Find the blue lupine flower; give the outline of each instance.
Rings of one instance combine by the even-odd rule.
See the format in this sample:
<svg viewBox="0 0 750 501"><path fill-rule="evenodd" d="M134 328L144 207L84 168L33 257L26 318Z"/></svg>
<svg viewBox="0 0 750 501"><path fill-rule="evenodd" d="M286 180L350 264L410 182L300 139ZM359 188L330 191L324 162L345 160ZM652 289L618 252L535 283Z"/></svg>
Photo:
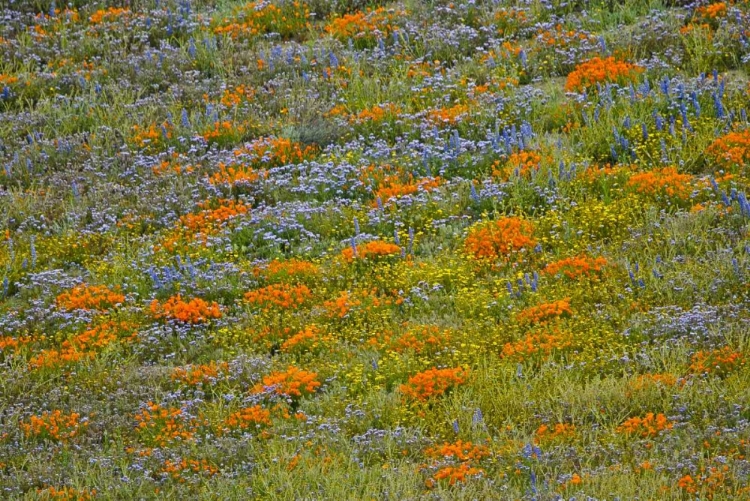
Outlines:
<svg viewBox="0 0 750 501"><path fill-rule="evenodd" d="M474 184L472 181L470 184L470 195L472 199L475 203L479 203L481 201Z"/></svg>
<svg viewBox="0 0 750 501"><path fill-rule="evenodd" d="M721 119L725 117L725 113L724 108L719 97L715 92L714 94L712 94L713 99L717 118Z"/></svg>
<svg viewBox="0 0 750 501"><path fill-rule="evenodd" d="M481 409L477 408L474 412L472 418L472 424L475 426L479 426L483 424L483 414Z"/></svg>
<svg viewBox="0 0 750 501"><path fill-rule="evenodd" d="M670 82L668 77L666 76L665 76L660 83L660 87L663 93L668 97L669 97L669 93L670 91L669 86Z"/></svg>

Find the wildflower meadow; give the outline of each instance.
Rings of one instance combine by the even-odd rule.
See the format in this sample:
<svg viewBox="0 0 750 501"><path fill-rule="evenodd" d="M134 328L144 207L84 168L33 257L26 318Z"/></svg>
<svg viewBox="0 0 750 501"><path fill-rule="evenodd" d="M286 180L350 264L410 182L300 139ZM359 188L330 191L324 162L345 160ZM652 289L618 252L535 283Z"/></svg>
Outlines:
<svg viewBox="0 0 750 501"><path fill-rule="evenodd" d="M2 0L0 4L0 499L15 500L732 500L750 498L750 0Z"/></svg>

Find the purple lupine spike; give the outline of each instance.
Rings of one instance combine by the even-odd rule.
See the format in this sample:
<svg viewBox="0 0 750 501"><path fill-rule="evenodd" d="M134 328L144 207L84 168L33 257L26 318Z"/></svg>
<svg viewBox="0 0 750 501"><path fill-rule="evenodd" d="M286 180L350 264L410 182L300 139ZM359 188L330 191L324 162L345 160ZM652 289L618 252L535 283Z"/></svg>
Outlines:
<svg viewBox="0 0 750 501"><path fill-rule="evenodd" d="M477 408L474 412L472 418L472 424L475 426L479 426L483 424L483 414L481 409Z"/></svg>
<svg viewBox="0 0 750 501"><path fill-rule="evenodd" d="M473 182L471 182L470 185L470 195L472 199L475 203L479 203L481 200Z"/></svg>

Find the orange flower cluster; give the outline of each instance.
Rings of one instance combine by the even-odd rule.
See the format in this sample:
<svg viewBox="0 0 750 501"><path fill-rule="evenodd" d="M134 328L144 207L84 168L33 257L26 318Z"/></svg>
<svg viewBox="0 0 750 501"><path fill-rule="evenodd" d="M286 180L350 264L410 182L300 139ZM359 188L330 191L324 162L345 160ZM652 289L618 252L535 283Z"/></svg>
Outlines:
<svg viewBox="0 0 750 501"><path fill-rule="evenodd" d="M617 432L628 435L638 435L644 438L651 437L655 437L660 431L672 429L674 423L670 422L663 413L656 414L652 413L648 413L643 417L634 417L627 420L617 428Z"/></svg>
<svg viewBox="0 0 750 501"><path fill-rule="evenodd" d="M114 305L123 303L125 300L125 296L104 286L89 285L81 284L68 291L64 292L57 296L56 303L59 307L68 310L82 309L83 310L105 310Z"/></svg>
<svg viewBox="0 0 750 501"><path fill-rule="evenodd" d="M172 135L171 125L167 122L160 124L150 124L148 128L144 129L137 125L132 126L133 134L131 141L137 146L144 148L152 146L157 147L166 139L171 139ZM164 136L166 130L166 138Z"/></svg>
<svg viewBox="0 0 750 501"><path fill-rule="evenodd" d="M15 84L19 80L17 76L6 74L0 74L0 82L3 86Z"/></svg>
<svg viewBox="0 0 750 501"><path fill-rule="evenodd" d="M630 165L622 165L618 164L614 165L608 163L603 165L599 164L592 165L582 173L581 178L591 185L594 185L604 179L613 178L621 174L637 170L638 166L634 164Z"/></svg>
<svg viewBox="0 0 750 501"><path fill-rule="evenodd" d="M603 270L608 263L605 258L601 257L593 258L582 253L581 255L563 259L547 264L543 271L546 275L556 276L562 273L570 279L576 279L584 276L588 277L595 276Z"/></svg>
<svg viewBox="0 0 750 501"><path fill-rule="evenodd" d="M714 140L706 152L719 162L727 166L738 166L740 167L750 165L750 128L743 131L737 131L731 132Z"/></svg>
<svg viewBox="0 0 750 501"><path fill-rule="evenodd" d="M71 487L64 486L59 488L52 486L42 489L37 489L36 493L40 499L47 500L70 501L89 501L96 497L97 491L94 489L88 491L75 489Z"/></svg>
<svg viewBox="0 0 750 501"><path fill-rule="evenodd" d="M374 105L370 108L365 109L349 117L349 122L351 123L360 124L368 122L373 122L375 123L383 121L387 117L396 117L401 112L400 108L392 104L386 104L384 105Z"/></svg>
<svg viewBox="0 0 750 501"><path fill-rule="evenodd" d="M502 7L499 11L495 12L493 19L499 35L513 35L521 27L528 24L529 19L526 11L516 7Z"/></svg>
<svg viewBox="0 0 750 501"><path fill-rule="evenodd" d="M260 428L271 425L271 412L259 405L255 405L250 407L244 408L230 415L225 422L226 426L230 429L236 429L245 430L251 428Z"/></svg>
<svg viewBox="0 0 750 501"><path fill-rule="evenodd" d="M269 262L266 267L257 267L252 270L255 276L263 276L267 279L277 281L301 277L314 277L320 273L319 267L315 264L309 261L297 259L279 260L277 259Z"/></svg>
<svg viewBox="0 0 750 501"><path fill-rule="evenodd" d="M195 386L213 383L219 379L220 375L228 370L228 363L224 362L218 364L212 360L209 364L205 364L174 368L171 379L191 386Z"/></svg>
<svg viewBox="0 0 750 501"><path fill-rule="evenodd" d="M429 191L436 189L443 183L439 177L435 178L424 178L416 182L412 182L402 183L397 176L388 176L383 181L378 189L374 193L376 200L372 202L372 206L377 206L377 198L379 197L382 203L386 203L391 199L416 193L420 190Z"/></svg>
<svg viewBox="0 0 750 501"><path fill-rule="evenodd" d="M469 113L469 107L465 104L457 104L448 108L437 108L429 111L427 117L428 121L435 125L452 125L457 123Z"/></svg>
<svg viewBox="0 0 750 501"><path fill-rule="evenodd" d="M446 466L437 471L433 478L436 482L444 479L448 480L449 485L454 485L459 482L463 482L470 477L482 474L484 471L481 469L473 467L466 463L462 463L457 466ZM432 487L432 483L428 481L428 487Z"/></svg>
<svg viewBox="0 0 750 501"><path fill-rule="evenodd" d="M304 145L286 138L278 137L266 137L255 140L247 146L234 151L234 155L238 157L245 155L249 156L249 160L254 166L272 167L286 165L292 163L299 163L314 158L318 151L318 147L311 145Z"/></svg>
<svg viewBox="0 0 750 501"><path fill-rule="evenodd" d="M502 357L522 362L533 356L540 354L546 357L550 356L553 352L563 350L572 345L572 336L566 332L563 333L556 331L550 332L534 332L528 333L521 339L504 345L502 351Z"/></svg>
<svg viewBox="0 0 750 501"><path fill-rule="evenodd" d="M695 16L711 19L715 19L727 16L727 4L724 2L717 2L711 4L699 7L695 11Z"/></svg>
<svg viewBox="0 0 750 501"><path fill-rule="evenodd" d="M222 199L218 199L218 208L212 209L208 202L198 205L202 212L186 214L180 218L179 225L183 228L194 232L209 233L215 228L234 217L247 213L249 209L244 203L232 200Z"/></svg>
<svg viewBox="0 0 750 501"><path fill-rule="evenodd" d="M411 376L406 383L400 386L400 390L406 397L423 402L435 397L439 397L455 386L463 384L468 380L469 370L459 367L455 368L438 369L436 368L429 369Z"/></svg>
<svg viewBox="0 0 750 501"><path fill-rule="evenodd" d="M182 483L187 481L184 475L200 475L210 477L215 475L219 472L218 468L205 459L197 460L184 458L178 461L166 460L162 473L166 474L172 478Z"/></svg>
<svg viewBox="0 0 750 501"><path fill-rule="evenodd" d="M218 121L214 122L212 126L207 127L201 134L205 141L210 142L222 143L223 142L232 143L241 140L241 139L245 132L246 128L242 123L236 123L226 120L220 122Z"/></svg>
<svg viewBox="0 0 750 501"><path fill-rule="evenodd" d="M677 383L677 378L670 374L660 374L644 374L635 379L629 386L634 390L639 390L654 386L671 387Z"/></svg>
<svg viewBox="0 0 750 501"><path fill-rule="evenodd" d="M696 23L693 22L681 27L679 31L682 35L686 35L690 34L694 32L702 32L695 35L707 37L705 38L710 41L713 39L713 35L711 25L707 23Z"/></svg>
<svg viewBox="0 0 750 501"><path fill-rule="evenodd" d="M379 349L383 349L399 353L411 351L415 353L422 353L426 351L437 351L444 347L451 339L451 332L432 325L426 325L413 328L400 335L396 335L391 332L382 334L371 338L368 342L368 344Z"/></svg>
<svg viewBox="0 0 750 501"><path fill-rule="evenodd" d="M100 24L104 22L112 22L117 20L122 17L130 15L131 11L127 8L119 8L111 7L107 9L100 9L94 12L89 18L89 22L93 25Z"/></svg>
<svg viewBox="0 0 750 501"><path fill-rule="evenodd" d="M567 77L565 88L566 91L580 91L600 83L612 82L623 83L637 79L638 74L642 72L643 68L624 61L619 61L611 56L606 58L595 57L578 65Z"/></svg>
<svg viewBox="0 0 750 501"><path fill-rule="evenodd" d="M237 106L242 103L243 100L248 101L254 96L255 92L253 89L244 85L240 85L232 89L225 89L223 92L219 102L225 107L230 108Z"/></svg>
<svg viewBox="0 0 750 501"><path fill-rule="evenodd" d="M454 443L446 443L432 448L428 448L425 452L426 455L440 462L447 460L458 461L459 465L444 466L437 471L432 477L426 481L426 486L432 488L441 480L447 480L450 486L464 481L469 477L481 474L483 470L473 466L477 462L481 461L482 459L490 456L490 450L485 446L459 440Z"/></svg>
<svg viewBox="0 0 750 501"><path fill-rule="evenodd" d="M304 351L309 351L317 349L320 345L333 339L331 336L323 335L320 329L316 326L312 325L301 330L283 342L280 348L281 352Z"/></svg>
<svg viewBox="0 0 750 501"><path fill-rule="evenodd" d="M98 352L117 339L118 335L124 331L134 329L131 324L124 322L107 322L82 332L71 339L64 341L59 349L48 349L33 357L29 361L30 369L50 368L77 362L86 359L94 358Z"/></svg>
<svg viewBox="0 0 750 501"><path fill-rule="evenodd" d="M373 186L376 185L380 186L388 183L392 180L399 184L403 183L402 179L405 179L409 182L413 181L410 173L409 175L402 166L385 163L371 163L360 168L358 179L364 184Z"/></svg>
<svg viewBox="0 0 750 501"><path fill-rule="evenodd" d="M359 310L368 312L381 307L387 307L394 304L399 305L403 303L403 298L398 296L396 291L392 291L392 295L383 294L379 292L377 288L372 288L374 289L357 291L353 294L346 290L342 291L335 299L324 302L324 307L330 317L344 318L350 313L356 310Z"/></svg>
<svg viewBox="0 0 750 501"><path fill-rule="evenodd" d="M28 336L20 336L16 337L8 336L2 336L0 339L0 352L10 349L14 350L14 352L18 352L21 347L28 344L32 341L32 337Z"/></svg>
<svg viewBox="0 0 750 501"><path fill-rule="evenodd" d="M536 443L549 442L560 440L566 440L574 437L576 433L576 429L575 425L568 423L557 423L552 427L545 424L540 425L536 431L534 440Z"/></svg>
<svg viewBox="0 0 750 501"><path fill-rule="evenodd" d="M350 39L353 39L357 48L362 48L370 45L376 43L378 37L385 38L393 29L392 23L397 16L405 14L404 12L388 12L383 7L367 12L359 11L332 19L325 28L325 31L333 37L345 42Z"/></svg>
<svg viewBox="0 0 750 501"><path fill-rule="evenodd" d="M694 494L698 492L698 488L697 484L691 475L685 475L678 480L678 487L682 490L689 494Z"/></svg>
<svg viewBox="0 0 750 501"><path fill-rule="evenodd" d="M360 259L371 259L388 256L399 255L402 249L398 245L378 240L368 242L365 244L356 246L357 252L355 257L354 252L351 246L344 248L341 253L344 260L351 263L355 258Z"/></svg>
<svg viewBox="0 0 750 501"><path fill-rule="evenodd" d="M79 413L64 414L59 410L55 410L51 412L45 411L40 415L32 415L27 422L25 421L20 424L21 429L26 437L31 437L41 440L64 441L73 438L78 435L81 430L86 428L89 424L87 420L82 420Z"/></svg>
<svg viewBox="0 0 750 501"><path fill-rule="evenodd" d="M335 316L339 318L344 318L352 309L362 305L362 300L345 290L340 293L338 297L333 300L324 302L324 306L330 316Z"/></svg>
<svg viewBox="0 0 750 501"><path fill-rule="evenodd" d="M689 368L690 372L694 374L713 374L719 376L725 376L731 372L744 365L745 361L743 354L727 346L718 349L709 351L699 351L691 357L691 364Z"/></svg>
<svg viewBox="0 0 750 501"><path fill-rule="evenodd" d="M465 249L470 256L477 260L495 260L499 259L506 260L514 253L526 249L533 248L537 242L533 236L534 227L532 223L517 217L505 217L495 221L477 224L470 229L464 245Z"/></svg>
<svg viewBox="0 0 750 501"><path fill-rule="evenodd" d="M257 172L254 169L243 164L237 165L234 164L229 166L223 163L219 163L219 171L209 177L209 182L213 185L227 185L231 186L240 185L249 185L259 180L262 174L265 179L267 172Z"/></svg>
<svg viewBox="0 0 750 501"><path fill-rule="evenodd" d="M431 448L425 449L425 454L429 457L440 459L455 459L461 461L477 461L489 456L490 452L487 446L475 444L471 442L464 442L460 440L454 443L447 443Z"/></svg>
<svg viewBox="0 0 750 501"><path fill-rule="evenodd" d="M312 292L305 284L291 285L283 283L278 283L248 292L244 294L245 301L249 303L263 308L264 311L268 311L274 308L287 309L298 308L308 301L312 296Z"/></svg>
<svg viewBox="0 0 750 501"><path fill-rule="evenodd" d="M215 33L221 35L227 35L233 38L251 38L268 33L277 33L286 38L298 35L309 26L308 20L311 15L307 4L296 1L283 3L279 5L272 3L260 1L253 1L235 9L235 19L226 18L213 29Z"/></svg>
<svg viewBox="0 0 750 501"><path fill-rule="evenodd" d="M537 152L529 150L523 150L513 153L509 156L503 167L500 167L500 162L493 163L493 176L497 177L504 180L508 180L512 175L518 175L519 177L528 178L533 171L537 171L542 163L550 160L549 157L544 157Z"/></svg>
<svg viewBox="0 0 750 501"><path fill-rule="evenodd" d="M186 423L184 418L183 411L179 408L166 408L149 401L145 408L141 409L134 417L137 424L137 430L142 439L149 445L159 447L164 447L168 444L177 441L187 441L192 440L195 434L194 422Z"/></svg>
<svg viewBox="0 0 750 501"><path fill-rule="evenodd" d="M253 387L252 392L256 394L271 390L274 394L295 398L301 397L314 394L316 389L322 385L317 379L317 373L303 370L290 365L286 371L274 372L262 379L262 383L258 383Z"/></svg>
<svg viewBox="0 0 750 501"><path fill-rule="evenodd" d="M717 498L717 494L722 494L726 497L720 497L720 499L736 499L744 497L750 491L747 487L741 488L729 481L727 473L729 470L729 466L725 464L719 467L710 467L707 472L705 468L701 468L701 473L694 478L690 475L685 475L678 480L678 487L687 494L701 494L700 499L706 499L711 500Z"/></svg>
<svg viewBox="0 0 750 501"><path fill-rule="evenodd" d="M150 313L156 318L163 318L177 320L184 323L196 324L205 322L213 318L218 319L222 316L219 306L216 302L209 303L199 298L194 298L188 301L184 301L179 294L170 298L166 302L162 303L155 299L150 303Z"/></svg>
<svg viewBox="0 0 750 501"><path fill-rule="evenodd" d="M543 324L553 319L566 315L572 315L573 312L570 306L570 298L560 300L549 303L543 303L536 306L526 308L516 315L517 321L522 324Z"/></svg>
<svg viewBox="0 0 750 501"><path fill-rule="evenodd" d="M178 175L183 174L188 174L193 172L194 170L193 166L189 165L184 166L177 162L176 160L172 161L165 160L160 163L153 166L152 169L153 174L158 177L164 175L168 173L173 173Z"/></svg>
<svg viewBox="0 0 750 501"><path fill-rule="evenodd" d="M636 192L641 194L650 196L657 195L664 195L684 200L688 199L693 191L693 177L688 174L680 174L675 167L665 167L665 168L639 173L632 175L626 184Z"/></svg>
<svg viewBox="0 0 750 501"><path fill-rule="evenodd" d="M561 24L557 24L554 30L546 29L547 30L539 29L537 32L537 39L541 42L550 47L562 47L569 46L574 43L589 40L596 40L593 36L582 32L578 32L574 30L564 30L564 28Z"/></svg>

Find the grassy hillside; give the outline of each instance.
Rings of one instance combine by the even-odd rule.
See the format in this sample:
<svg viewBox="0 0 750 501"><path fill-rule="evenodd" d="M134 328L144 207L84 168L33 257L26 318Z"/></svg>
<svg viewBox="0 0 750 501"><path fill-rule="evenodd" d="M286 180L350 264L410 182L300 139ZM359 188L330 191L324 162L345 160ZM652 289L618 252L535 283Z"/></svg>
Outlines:
<svg viewBox="0 0 750 501"><path fill-rule="evenodd" d="M250 2L230 0L7 0L0 14L0 498L34 500L246 499L355 500L635 500L750 500L750 121L750 2L662 0L402 0L277 0Z"/></svg>

